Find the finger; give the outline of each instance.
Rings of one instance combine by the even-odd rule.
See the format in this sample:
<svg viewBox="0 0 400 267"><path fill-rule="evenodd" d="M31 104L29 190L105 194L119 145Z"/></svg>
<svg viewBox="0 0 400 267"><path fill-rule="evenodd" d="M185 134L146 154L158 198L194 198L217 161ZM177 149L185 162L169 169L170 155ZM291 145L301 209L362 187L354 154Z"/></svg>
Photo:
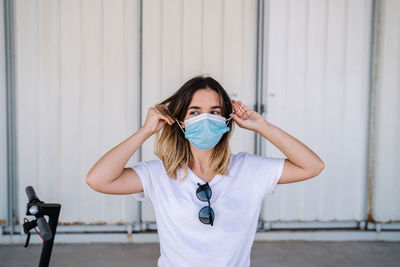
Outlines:
<svg viewBox="0 0 400 267"><path fill-rule="evenodd" d="M174 120L169 116L166 116L169 121L170 125L173 125L174 124Z"/></svg>
<svg viewBox="0 0 400 267"><path fill-rule="evenodd" d="M244 112L243 105L239 105L241 104L237 102L235 106L236 108L235 112L238 116L242 117L244 114Z"/></svg>
<svg viewBox="0 0 400 267"><path fill-rule="evenodd" d="M171 125L176 121L172 118L170 117L172 116L167 115L163 115L166 116L171 124Z"/></svg>
<svg viewBox="0 0 400 267"><path fill-rule="evenodd" d="M242 101L239 101L239 103L242 107L242 111L243 109L245 113L246 112L250 110L253 110L251 109L245 105Z"/></svg>
<svg viewBox="0 0 400 267"><path fill-rule="evenodd" d="M159 109L161 107L167 109L165 104L158 104L160 105L155 105L157 106L152 108L159 114L165 118L166 118L166 122L168 122L171 126L174 122L174 121L171 117L164 113L166 112Z"/></svg>
<svg viewBox="0 0 400 267"><path fill-rule="evenodd" d="M238 115L231 113L230 116L236 123L239 123L243 121Z"/></svg>
<svg viewBox="0 0 400 267"><path fill-rule="evenodd" d="M235 114L240 115L241 115L240 112L241 112L240 108L240 104L239 106L238 102L235 101L232 105L234 109L235 113Z"/></svg>
<svg viewBox="0 0 400 267"><path fill-rule="evenodd" d="M246 113L245 112L244 108L243 110L243 106L241 103L238 113L242 114ZM243 113L241 113L241 112L242 112Z"/></svg>
<svg viewBox="0 0 400 267"><path fill-rule="evenodd" d="M164 115L168 120L171 124L171 126L174 122L174 120L169 116L168 115Z"/></svg>
<svg viewBox="0 0 400 267"><path fill-rule="evenodd" d="M236 102L234 102L232 103L232 107L234 111L235 114L237 111L237 106Z"/></svg>
<svg viewBox="0 0 400 267"><path fill-rule="evenodd" d="M168 117L160 114L161 115L159 115L161 119L162 119L170 125L174 124L173 123Z"/></svg>

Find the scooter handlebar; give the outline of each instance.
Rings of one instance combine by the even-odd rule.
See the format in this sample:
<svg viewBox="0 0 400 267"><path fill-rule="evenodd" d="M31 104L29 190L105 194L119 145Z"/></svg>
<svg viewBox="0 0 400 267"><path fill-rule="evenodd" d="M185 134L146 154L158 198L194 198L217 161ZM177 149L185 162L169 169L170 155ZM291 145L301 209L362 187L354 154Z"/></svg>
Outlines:
<svg viewBox="0 0 400 267"><path fill-rule="evenodd" d="M53 235L51 231L48 223L43 215L42 216L36 219L38 227L39 227L41 236L42 236L45 241L48 241L52 239ZM27 195L29 200L29 203L34 202L40 202L39 198L36 195L34 190L32 186L27 186L25 189Z"/></svg>
<svg viewBox="0 0 400 267"><path fill-rule="evenodd" d="M34 190L32 186L27 186L25 189L26 193L28 197L29 202L33 202L31 201L37 202L39 201L38 197L36 195Z"/></svg>
<svg viewBox="0 0 400 267"><path fill-rule="evenodd" d="M37 218L37 224L39 227L41 236L42 236L45 241L47 241L51 240L53 236L49 226L44 216Z"/></svg>

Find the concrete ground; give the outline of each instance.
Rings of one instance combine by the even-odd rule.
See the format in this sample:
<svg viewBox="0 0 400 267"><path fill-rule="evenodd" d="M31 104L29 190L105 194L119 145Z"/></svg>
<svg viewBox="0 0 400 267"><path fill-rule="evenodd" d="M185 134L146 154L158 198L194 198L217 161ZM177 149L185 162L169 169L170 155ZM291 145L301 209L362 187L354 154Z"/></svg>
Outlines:
<svg viewBox="0 0 400 267"><path fill-rule="evenodd" d="M372 242L368 241L356 242L333 242L287 241L261 242L255 241L252 248L251 257L251 267L276 266L322 266L326 267L333 266L400 266L400 242ZM132 267L137 266L141 267L156 266L159 255L159 243L127 244L104 243L100 244L55 244L53 250L49 266L71 266L104 267L114 266L123 267L127 266ZM31 244L27 249L22 245L0 245L0 267L11 267L38 266L42 246ZM214 267L211 262L210 266Z"/></svg>

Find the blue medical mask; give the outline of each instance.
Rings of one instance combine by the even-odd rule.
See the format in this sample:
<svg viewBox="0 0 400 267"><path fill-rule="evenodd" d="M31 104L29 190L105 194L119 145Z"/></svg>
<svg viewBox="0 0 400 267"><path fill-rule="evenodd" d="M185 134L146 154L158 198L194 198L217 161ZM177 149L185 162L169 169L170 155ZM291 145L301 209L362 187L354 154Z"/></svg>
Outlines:
<svg viewBox="0 0 400 267"><path fill-rule="evenodd" d="M180 121L176 119L179 126L185 135L185 138L189 140L197 149L202 150L208 150L214 147L219 141L224 133L229 131L227 124L231 118L227 119L221 116L207 113L203 113L184 121L185 127L185 132L180 125Z"/></svg>

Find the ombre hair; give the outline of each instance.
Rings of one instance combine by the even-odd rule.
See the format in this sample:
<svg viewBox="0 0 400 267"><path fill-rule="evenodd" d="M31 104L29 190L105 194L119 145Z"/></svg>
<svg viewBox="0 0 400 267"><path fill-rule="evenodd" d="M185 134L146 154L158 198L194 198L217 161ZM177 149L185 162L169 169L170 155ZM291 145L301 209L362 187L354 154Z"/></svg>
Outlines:
<svg viewBox="0 0 400 267"><path fill-rule="evenodd" d="M176 121L171 126L166 122L161 132L156 132L155 147L155 153L163 163L169 177L176 180L181 172L181 169L184 173L183 180L187 178L188 174L188 169L193 163L193 156L190 149L189 142L184 135ZM155 106L160 112L180 121L184 120L193 96L196 91L202 89L213 89L219 96L221 108L221 115L226 118L229 118L229 115L232 111L232 103L227 93L221 85L213 78L200 75L191 79L184 84L170 97ZM233 120L229 120L227 126L231 129L225 133L215 147L209 161L209 165L217 174L229 176L228 169L230 162L231 149L230 151L229 141L233 132Z"/></svg>

